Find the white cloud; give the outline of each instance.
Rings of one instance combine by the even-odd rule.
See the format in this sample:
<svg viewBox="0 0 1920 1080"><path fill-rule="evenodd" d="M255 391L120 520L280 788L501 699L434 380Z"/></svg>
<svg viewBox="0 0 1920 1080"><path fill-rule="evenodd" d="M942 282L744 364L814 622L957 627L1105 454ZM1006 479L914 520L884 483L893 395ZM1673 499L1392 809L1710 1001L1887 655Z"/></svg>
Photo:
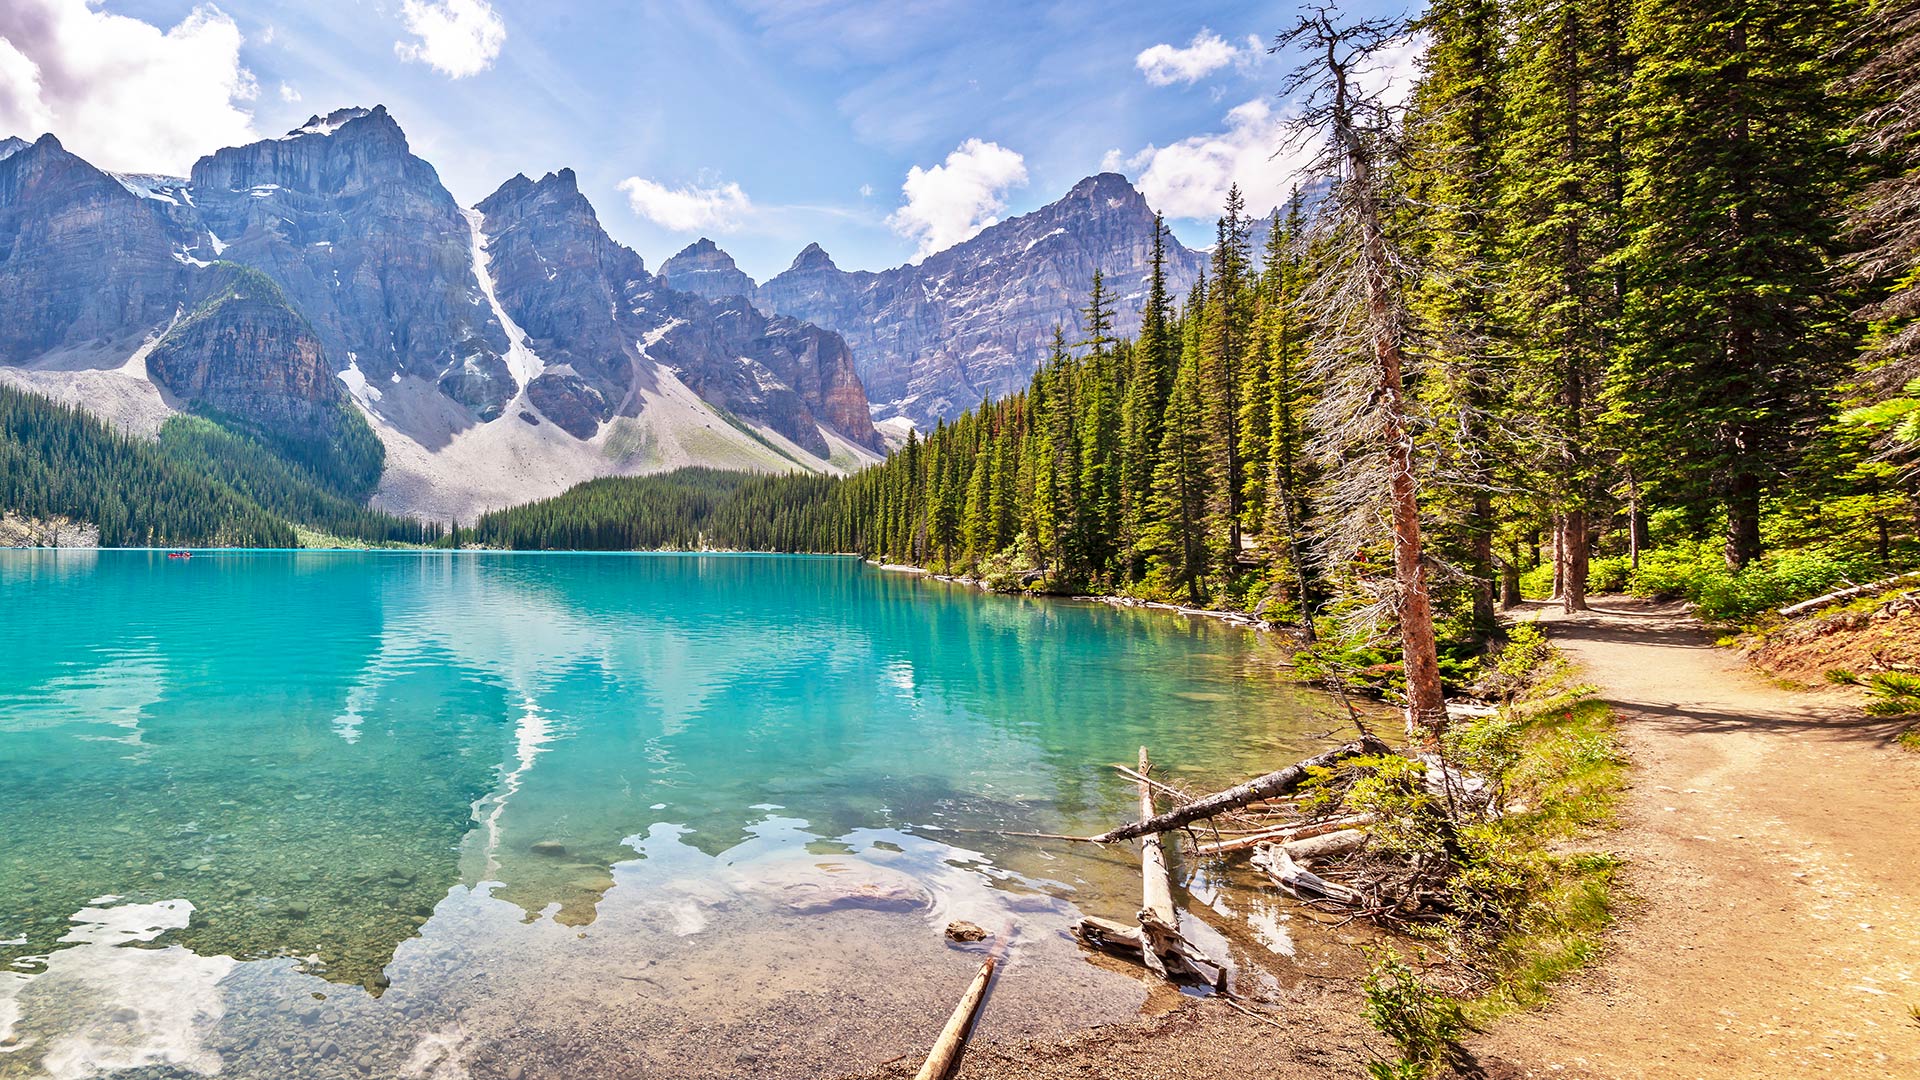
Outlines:
<svg viewBox="0 0 1920 1080"><path fill-rule="evenodd" d="M52 130L67 148L105 169L185 173L196 158L217 148L256 139L247 103L259 94L256 79L240 62L242 35L233 20L211 4L198 6L169 31L133 18L96 10L85 0L5 0L0 3L0 132L27 137Z"/></svg>
<svg viewBox="0 0 1920 1080"><path fill-rule="evenodd" d="M1224 131L1196 135L1162 147L1150 145L1127 161L1137 174L1136 186L1153 206L1172 218L1213 219L1221 214L1229 186L1238 182L1251 214L1262 215L1287 201L1299 173L1313 156L1318 144L1312 140L1288 140L1281 126L1285 115L1266 100L1254 98L1227 112ZM1362 93L1380 93L1389 104L1404 103L1418 74L1418 58L1425 49L1426 38L1418 35L1379 56L1374 64L1358 74L1357 83Z"/></svg>
<svg viewBox="0 0 1920 1080"><path fill-rule="evenodd" d="M279 84L278 93L281 100L288 103L298 103L302 97L299 91L288 83L283 81Z"/></svg>
<svg viewBox="0 0 1920 1080"><path fill-rule="evenodd" d="M1258 37L1249 36L1244 47L1235 45L1203 26L1185 48L1163 43L1154 45L1137 54L1135 63L1151 85L1168 86L1178 82L1190 85L1229 65L1246 66L1258 60L1263 53Z"/></svg>
<svg viewBox="0 0 1920 1080"><path fill-rule="evenodd" d="M723 231L736 230L753 210L751 200L737 182L721 183L706 187L692 185L670 188L649 179L636 176L622 181L618 185L635 213L667 229L682 232L708 228Z"/></svg>
<svg viewBox="0 0 1920 1080"><path fill-rule="evenodd" d="M1263 213L1287 199L1297 171L1311 155L1311 147L1288 146L1281 154L1282 133L1271 105L1257 98L1232 109L1226 116L1226 131L1190 137L1164 147L1149 146L1130 161L1138 173L1137 186L1150 204L1172 218L1215 218L1221 213L1229 186L1239 183L1251 213Z"/></svg>
<svg viewBox="0 0 1920 1080"><path fill-rule="evenodd" d="M872 185L868 183L862 183L858 189L859 193L862 198L870 198L874 192Z"/></svg>
<svg viewBox="0 0 1920 1080"><path fill-rule="evenodd" d="M1029 177L1021 154L990 142L971 137L941 163L925 169L913 165L901 188L907 200L886 221L899 234L918 241L917 259L964 241L997 221L997 214L1005 208L1004 195L1009 188L1025 185Z"/></svg>
<svg viewBox="0 0 1920 1080"><path fill-rule="evenodd" d="M475 75L489 68L499 54L507 36L505 23L486 0L403 0L402 15L407 31L418 38L418 42L400 41L394 44L395 54L404 61L421 62L454 79Z"/></svg>

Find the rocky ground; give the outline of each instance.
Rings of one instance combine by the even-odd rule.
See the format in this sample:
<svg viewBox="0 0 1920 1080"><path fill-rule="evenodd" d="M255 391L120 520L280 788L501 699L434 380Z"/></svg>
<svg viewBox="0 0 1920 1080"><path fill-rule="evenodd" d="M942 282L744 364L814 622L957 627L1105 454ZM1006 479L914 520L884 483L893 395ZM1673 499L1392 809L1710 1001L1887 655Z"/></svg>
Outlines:
<svg viewBox="0 0 1920 1080"><path fill-rule="evenodd" d="M0 547L44 547L95 548L99 546L99 530L97 526L60 516L46 520L21 516L10 511L0 515Z"/></svg>

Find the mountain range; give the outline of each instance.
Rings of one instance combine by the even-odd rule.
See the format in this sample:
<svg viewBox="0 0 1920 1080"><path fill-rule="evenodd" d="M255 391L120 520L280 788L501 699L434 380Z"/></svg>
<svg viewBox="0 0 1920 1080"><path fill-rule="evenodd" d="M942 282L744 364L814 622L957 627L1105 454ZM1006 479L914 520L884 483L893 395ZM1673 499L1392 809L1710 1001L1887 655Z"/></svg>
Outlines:
<svg viewBox="0 0 1920 1080"><path fill-rule="evenodd" d="M383 106L319 114L286 135L208 154L184 178L107 173L66 150L54 135L0 142L0 379L79 405L134 433L151 434L171 415L194 411L247 429L325 474L353 475L377 436L375 507L444 521L543 496L595 475L653 472L693 464L762 471L843 472L877 460L888 448L875 418L898 437L1025 386L1060 324L1074 341L1094 270L1105 271L1122 334L1137 326L1152 242L1153 212L1123 177L1108 173L1085 179L1062 199L914 264L877 272L841 270L813 244L784 272L758 285L710 240L699 241L650 274L639 254L609 237L570 170L512 178L472 208L460 206ZM1169 284L1184 290L1200 272L1203 255L1168 242Z"/></svg>
<svg viewBox="0 0 1920 1080"><path fill-rule="evenodd" d="M1084 335L1083 311L1096 269L1103 272L1121 337L1137 333L1149 279L1155 217L1143 196L1120 174L1102 173L1076 183L1066 196L1031 213L993 224L970 239L915 263L879 272L841 270L818 244L807 245L785 271L758 285L709 239L702 238L663 263L660 276L671 286L712 299L743 298L762 310L801 318L840 333L847 341L877 418L903 417L922 429L959 415L983 401L1023 390L1050 350L1056 325L1076 344ZM1166 238L1165 271L1170 291L1182 296L1203 271L1206 256Z"/></svg>

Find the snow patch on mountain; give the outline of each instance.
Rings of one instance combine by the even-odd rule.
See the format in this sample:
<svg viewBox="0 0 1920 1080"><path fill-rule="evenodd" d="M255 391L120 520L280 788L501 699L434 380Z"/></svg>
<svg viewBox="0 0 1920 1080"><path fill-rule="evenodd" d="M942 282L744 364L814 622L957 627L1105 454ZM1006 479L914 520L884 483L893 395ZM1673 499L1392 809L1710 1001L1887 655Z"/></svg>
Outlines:
<svg viewBox="0 0 1920 1080"><path fill-rule="evenodd" d="M494 316L508 336L509 348L504 360L510 372L523 392L528 383L545 371L547 364L527 345L527 335L507 314L497 297L494 282L489 270L489 256L485 248L484 213L477 209L469 208L461 210L470 227L472 236L472 261L474 274L482 294Z"/></svg>

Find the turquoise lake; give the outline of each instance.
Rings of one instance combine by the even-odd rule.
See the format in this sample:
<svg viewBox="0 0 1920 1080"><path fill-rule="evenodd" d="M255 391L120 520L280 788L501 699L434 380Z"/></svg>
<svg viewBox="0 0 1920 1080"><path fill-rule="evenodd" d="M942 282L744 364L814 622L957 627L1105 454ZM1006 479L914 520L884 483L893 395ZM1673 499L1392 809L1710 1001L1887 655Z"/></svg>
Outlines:
<svg viewBox="0 0 1920 1080"><path fill-rule="evenodd" d="M1089 958L1066 934L1081 912L1128 919L1138 904L1135 856L997 835L997 831L1093 833L1135 814L1133 786L1109 768L1147 745L1175 782L1199 788L1267 771L1332 742L1327 704L1286 680L1287 644L1232 625L1096 604L999 597L835 558L697 555L206 552L171 562L158 552L0 552L0 1076L822 1076L869 1067L930 1042L980 957L941 938L949 919L973 920L1013 943L983 1033L1010 1037L1136 1014L1147 986L1122 966ZM1222 875L1189 899L1250 977L1279 978L1314 952L1290 933L1292 910Z"/></svg>

